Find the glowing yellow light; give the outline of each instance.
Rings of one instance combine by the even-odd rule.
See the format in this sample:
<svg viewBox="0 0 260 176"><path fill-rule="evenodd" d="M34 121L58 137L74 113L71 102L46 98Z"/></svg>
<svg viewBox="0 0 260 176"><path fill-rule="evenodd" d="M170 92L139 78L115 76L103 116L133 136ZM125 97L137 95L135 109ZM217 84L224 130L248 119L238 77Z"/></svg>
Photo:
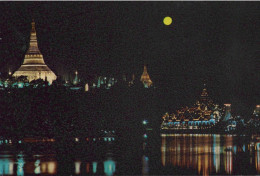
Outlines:
<svg viewBox="0 0 260 176"><path fill-rule="evenodd" d="M163 19L163 23L166 25L170 25L172 22L172 18L168 16Z"/></svg>
<svg viewBox="0 0 260 176"><path fill-rule="evenodd" d="M49 161L51 162L48 162L47 166L48 165L47 167L48 169L48 173L51 174L55 174L56 172L57 163L53 161Z"/></svg>
<svg viewBox="0 0 260 176"><path fill-rule="evenodd" d="M79 161L75 162L75 172L76 174L80 174L80 167L81 163L82 162Z"/></svg>

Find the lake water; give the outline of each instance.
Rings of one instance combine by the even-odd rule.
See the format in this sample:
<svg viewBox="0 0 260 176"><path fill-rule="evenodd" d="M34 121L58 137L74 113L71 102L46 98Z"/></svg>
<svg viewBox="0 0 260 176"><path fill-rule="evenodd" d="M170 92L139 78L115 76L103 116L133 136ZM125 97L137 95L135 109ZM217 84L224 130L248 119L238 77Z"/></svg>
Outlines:
<svg viewBox="0 0 260 176"><path fill-rule="evenodd" d="M0 175L94 175L181 175L217 175L260 174L260 138L256 136L217 135L189 134L162 134L158 140L151 138L148 133L148 137L141 145L137 144L121 145L120 143L114 144L102 144L91 146L79 144L75 144L75 147L67 148L65 146L56 148L50 145L39 145L31 144L35 146L25 150L15 148L12 146L1 145L0 156Z"/></svg>

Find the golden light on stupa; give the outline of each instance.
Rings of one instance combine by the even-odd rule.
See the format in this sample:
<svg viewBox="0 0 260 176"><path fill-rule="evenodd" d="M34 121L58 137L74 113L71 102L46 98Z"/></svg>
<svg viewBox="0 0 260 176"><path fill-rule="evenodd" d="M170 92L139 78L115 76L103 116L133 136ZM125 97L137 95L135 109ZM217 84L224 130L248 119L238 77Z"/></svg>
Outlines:
<svg viewBox="0 0 260 176"><path fill-rule="evenodd" d="M163 23L166 25L171 25L172 23L172 18L168 16L163 19Z"/></svg>
<svg viewBox="0 0 260 176"><path fill-rule="evenodd" d="M14 72L13 76L16 77L22 76L26 76L29 81L29 82L33 80L40 79L46 80L51 84L57 77L55 74L45 63L43 56L38 47L38 42L36 34L35 23L36 22L32 21L31 26L32 26L31 31L30 38L29 47L25 55L23 63L18 70Z"/></svg>

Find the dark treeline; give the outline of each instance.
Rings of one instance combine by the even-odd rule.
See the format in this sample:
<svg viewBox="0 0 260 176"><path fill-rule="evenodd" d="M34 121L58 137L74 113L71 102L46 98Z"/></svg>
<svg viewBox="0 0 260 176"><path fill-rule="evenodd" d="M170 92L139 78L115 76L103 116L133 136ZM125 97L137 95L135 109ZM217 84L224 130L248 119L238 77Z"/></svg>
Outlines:
<svg viewBox="0 0 260 176"><path fill-rule="evenodd" d="M176 98L174 99L164 96L167 93L165 89L157 88L144 88L141 82L137 81L131 88L121 81L110 89L91 89L88 93L81 90L73 90L57 84L51 86L34 88L31 86L20 89L17 88L7 89L0 91L0 128L1 136L15 137L20 138L30 136L37 136L61 138L74 137L79 137L96 136L102 130L115 130L120 135L126 134L130 136L135 135L139 133L143 133L144 126L142 123L143 120L148 120L148 127L159 130L162 116L166 111L170 113L175 109L182 105L175 102L183 102L182 96L176 93ZM192 101L194 97L189 99Z"/></svg>
<svg viewBox="0 0 260 176"><path fill-rule="evenodd" d="M73 137L84 137L97 135L100 130L116 130L119 134L126 133L130 134L138 131L143 128L142 120L147 119L151 127L159 129L161 119L160 102L157 101L158 95L155 89L144 89L141 84L130 88L122 84L118 84L109 90L103 89L95 89L89 92L85 92L81 90L72 90L61 87L53 86L38 88L33 88L29 87L21 89L16 89L4 90L0 92L0 129L3 136L17 137L38 136L62 138Z"/></svg>

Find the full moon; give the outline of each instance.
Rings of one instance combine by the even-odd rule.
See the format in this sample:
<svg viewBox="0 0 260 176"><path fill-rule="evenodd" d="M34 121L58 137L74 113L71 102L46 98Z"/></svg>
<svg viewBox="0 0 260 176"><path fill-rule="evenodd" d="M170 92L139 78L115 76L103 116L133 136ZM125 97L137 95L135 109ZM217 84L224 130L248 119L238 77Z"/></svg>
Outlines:
<svg viewBox="0 0 260 176"><path fill-rule="evenodd" d="M172 18L168 16L163 19L163 23L166 25L170 25L172 22Z"/></svg>

